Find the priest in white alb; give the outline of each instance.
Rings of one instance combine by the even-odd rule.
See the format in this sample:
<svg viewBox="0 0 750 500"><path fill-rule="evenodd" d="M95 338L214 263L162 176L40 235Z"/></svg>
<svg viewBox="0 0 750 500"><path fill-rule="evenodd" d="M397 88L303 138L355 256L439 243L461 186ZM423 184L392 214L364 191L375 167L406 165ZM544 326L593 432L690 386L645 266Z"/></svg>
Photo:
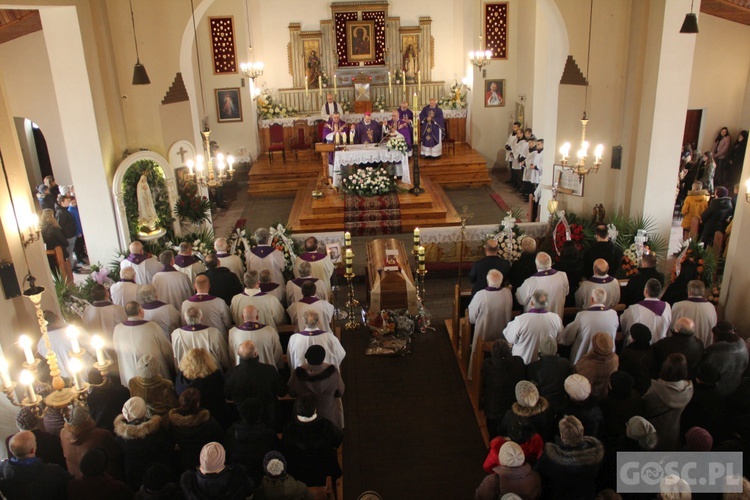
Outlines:
<svg viewBox="0 0 750 500"><path fill-rule="evenodd" d="M509 287L502 287L503 275L499 270L491 269L486 276L488 286L475 294L469 305L469 321L475 326L471 352L468 367L473 366L475 356L480 355L475 351L480 338L486 342L491 342L501 337L503 331L511 319L511 311L513 303L512 293ZM467 378L472 381L473 370L469 368Z"/></svg>
<svg viewBox="0 0 750 500"><path fill-rule="evenodd" d="M637 323L640 323L648 327L652 331L651 345L666 337L671 323L671 309L669 304L659 299L662 288L660 281L654 278L648 280L644 289L644 300L630 306L625 310L620 319L621 327L623 333L624 345L628 345L632 340L629 333L631 326Z"/></svg>
<svg viewBox="0 0 750 500"><path fill-rule="evenodd" d="M575 365L581 357L592 349L592 338L598 333L605 333L612 338L613 346L619 326L619 319L616 311L607 306L607 291L602 288L595 288L590 291L587 307L578 312L574 320L565 327L559 339L559 344L572 346L569 358L571 365Z"/></svg>
<svg viewBox="0 0 750 500"><path fill-rule="evenodd" d="M259 287L261 292L275 296L283 306L286 302L286 293L285 289L281 284L273 282L272 279L271 272L267 269L263 269L258 273L259 277Z"/></svg>
<svg viewBox="0 0 750 500"><path fill-rule="evenodd" d="M166 250L160 254L159 259L162 266L161 270L154 275L152 283L160 300L172 305L178 310L181 308L183 302L193 295L193 283L187 274L179 272L174 266L174 253L170 250Z"/></svg>
<svg viewBox="0 0 750 500"><path fill-rule="evenodd" d="M304 313L303 318L305 328L298 333L293 334L290 338L287 350L288 361L291 371L305 363L305 354L308 348L312 345L320 345L325 348L326 352L324 362L334 365L339 368L346 354L339 340L332 332L328 331L328 326L320 323L320 318L317 311L309 310Z"/></svg>
<svg viewBox="0 0 750 500"><path fill-rule="evenodd" d="M257 309L259 318L258 321L275 329L280 325L285 323L285 315L283 307L275 295L265 293L261 291L259 281L259 272L252 270L245 273L244 280L245 288L243 292L233 297L230 306L232 318L235 324L241 324L244 322L243 315L244 308L251 305Z"/></svg>
<svg viewBox="0 0 750 500"><path fill-rule="evenodd" d="M112 302L123 307L129 302L133 301L137 301L138 292L142 285L138 285L135 280L136 274L135 269L131 267L126 267L120 269L120 281L111 285L109 291Z"/></svg>
<svg viewBox="0 0 750 500"><path fill-rule="evenodd" d="M609 308L613 308L620 302L621 290L620 282L612 276L608 275L609 265L605 259L595 259L593 266L593 276L581 282L581 283L575 295L577 309L583 310L588 307L591 292L596 288L600 288L606 290L606 301L603 305Z"/></svg>
<svg viewBox="0 0 750 500"><path fill-rule="evenodd" d="M178 271L187 275L191 282L194 281L197 276L206 271L206 267L202 261L192 252L192 244L188 242L182 242L179 246L179 250L178 255L174 257L174 261L173 265Z"/></svg>
<svg viewBox="0 0 750 500"><path fill-rule="evenodd" d="M283 272L285 268L285 260L283 252L270 245L270 231L266 228L258 228L255 232L255 238L257 245L247 252L247 271L254 270L259 272L263 269L268 269L271 273L273 283L284 283Z"/></svg>
<svg viewBox="0 0 750 500"><path fill-rule="evenodd" d="M142 287L139 293L139 298L142 307L145 320L152 321L161 327L167 339L170 339L171 332L182 324L182 319L178 310L172 305L159 300L155 288L151 285L147 285Z"/></svg>
<svg viewBox="0 0 750 500"><path fill-rule="evenodd" d="M326 294L326 297L330 297L331 290L330 283L334 270L334 264L330 257L326 252L319 249L319 243L316 237L311 236L306 239L304 243L304 248L305 252L298 256L296 260L294 270L295 278L299 278L299 264L303 261L309 262L311 266L311 276L320 280Z"/></svg>
<svg viewBox="0 0 750 500"><path fill-rule="evenodd" d="M119 368L120 380L123 385L127 386L131 378L138 376L137 363L140 358L147 354L153 355L157 361L160 375L169 380L174 380L174 360L171 343L164 334L162 328L155 323L144 319L144 311L138 302L132 301L125 305L127 320L114 328L113 345L117 355Z"/></svg>
<svg viewBox="0 0 750 500"><path fill-rule="evenodd" d="M120 264L120 269L127 267L131 267L135 269L136 275L135 282L142 285L150 284L154 274L159 271L162 267L157 259L149 256L144 253L143 244L139 241L130 242L129 249L130 253Z"/></svg>
<svg viewBox="0 0 750 500"><path fill-rule="evenodd" d="M195 306L189 306L184 315L185 326L174 330L171 335L173 352L177 369L179 369L178 364L189 350L196 348L205 348L219 365L225 370L233 365L228 349L226 338L220 331L215 328L202 323L203 312Z"/></svg>
<svg viewBox="0 0 750 500"><path fill-rule="evenodd" d="M685 317L693 320L695 324L695 328L694 337L702 341L704 346L707 347L713 344L713 335L712 331L717 323L717 315L716 308L712 303L705 299L705 284L700 280L692 280L687 283L688 299L675 303L672 308L672 328L676 320Z"/></svg>
<svg viewBox="0 0 750 500"><path fill-rule="evenodd" d="M238 364L240 358L238 352L239 346L244 342L249 340L255 343L260 362L280 369L284 366L282 349L278 332L271 327L263 324L258 321L258 310L253 306L246 306L243 310L243 322L234 327L229 331L228 346L230 355L234 365Z"/></svg>
<svg viewBox="0 0 750 500"><path fill-rule="evenodd" d="M315 296L323 300L327 300L326 289L322 281L316 278L311 275L312 267L310 262L302 260L296 267L296 273L300 276L287 282L286 287L286 298L288 306L303 298L301 286L306 282L312 282L316 287L316 292Z"/></svg>
<svg viewBox="0 0 750 500"><path fill-rule="evenodd" d="M184 318L188 308L192 307L196 307L202 311L202 319L203 323L218 330L226 340L228 328L232 323L232 319L230 311L224 300L209 294L210 283L208 278L204 274L196 278L194 284L196 294L184 301L181 307L181 314Z"/></svg>
<svg viewBox="0 0 750 500"><path fill-rule="evenodd" d="M550 256L546 252L541 252L537 254L535 261L538 272L526 279L516 292L515 295L519 303L524 307L524 311L529 312L532 308L532 296L535 291L542 290L546 292L547 298L547 309L551 312L557 313L561 320L563 317L566 297L569 291L569 285L566 273L552 269L552 264Z"/></svg>
<svg viewBox="0 0 750 500"><path fill-rule="evenodd" d="M539 344L543 336L548 336L556 341L562 331L562 321L556 313L548 311L548 297L545 291L541 290L534 291L530 300L531 307L528 312L518 316L509 323L503 331L506 340L512 344L512 354L522 357L526 366L539 358Z"/></svg>
<svg viewBox="0 0 750 500"><path fill-rule="evenodd" d="M313 310L317 312L324 328L328 328L332 321L334 310L333 305L326 300L322 300L316 296L316 286L314 282L307 281L302 284L301 290L302 292L302 299L293 303L287 308L287 312L291 320L292 324L296 324L301 331L304 327L304 311Z"/></svg>
<svg viewBox="0 0 750 500"><path fill-rule="evenodd" d="M244 265L241 258L237 255L228 253L229 249L227 241L225 237L218 237L214 243L214 247L216 254L220 261L220 266L227 268L237 276L241 282L245 271L244 269Z"/></svg>
<svg viewBox="0 0 750 500"><path fill-rule="evenodd" d="M126 320L127 316L123 307L112 303L109 299L109 292L102 284L94 284L91 290L92 301L91 305L85 307L82 318L84 329L92 335L97 334L102 335L109 348L115 327Z"/></svg>

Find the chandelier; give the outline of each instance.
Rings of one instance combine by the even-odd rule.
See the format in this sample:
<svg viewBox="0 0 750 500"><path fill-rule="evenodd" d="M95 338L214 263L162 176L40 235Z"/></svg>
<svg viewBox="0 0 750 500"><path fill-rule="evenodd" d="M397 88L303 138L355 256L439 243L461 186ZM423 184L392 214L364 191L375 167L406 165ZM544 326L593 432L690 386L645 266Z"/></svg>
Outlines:
<svg viewBox="0 0 750 500"><path fill-rule="evenodd" d="M487 65L491 62L492 54L491 50L481 50L483 37L484 36L480 35L480 50L475 52L473 51L469 52L469 59L471 63L479 69L480 69Z"/></svg>
<svg viewBox="0 0 750 500"><path fill-rule="evenodd" d="M264 68L264 64L261 62L251 62L247 63L241 63L240 68L244 76L254 81L254 79L263 75Z"/></svg>
<svg viewBox="0 0 750 500"><path fill-rule="evenodd" d="M235 158L230 155L226 156L218 151L215 156L215 163L210 137L210 128L206 125L201 133L203 140L204 153L196 155L195 160L191 159L187 160L186 165L189 171L189 179L202 187L218 187L233 179Z"/></svg>
<svg viewBox="0 0 750 500"><path fill-rule="evenodd" d="M69 326L66 333L70 340L72 349L70 354L72 358L67 369L73 376L72 386L67 386L61 375L57 354L52 350L47 328L47 324L41 306L41 301L45 288L35 285L35 279L30 273L25 280L29 283L29 287L22 294L31 301L35 308L37 320L47 351L45 355L52 381L51 388L44 382L44 391L50 393L44 397L37 393L34 385L38 378L38 370L42 361L34 357L31 338L26 335L21 335L18 342L24 353L25 361L18 379L24 390L24 396L19 403L16 398L17 383L13 382L10 375L8 361L0 354L0 379L2 383L2 389L11 403L15 406L31 408L37 417L42 417L49 409L62 410L75 401L86 401L89 389L92 385L84 381L82 375L84 368L82 359L88 352L79 345L77 327ZM101 385L108 383L108 373L113 361L105 359L102 338L96 335L92 337L92 347L96 350L97 360L93 367L99 370L104 380Z"/></svg>

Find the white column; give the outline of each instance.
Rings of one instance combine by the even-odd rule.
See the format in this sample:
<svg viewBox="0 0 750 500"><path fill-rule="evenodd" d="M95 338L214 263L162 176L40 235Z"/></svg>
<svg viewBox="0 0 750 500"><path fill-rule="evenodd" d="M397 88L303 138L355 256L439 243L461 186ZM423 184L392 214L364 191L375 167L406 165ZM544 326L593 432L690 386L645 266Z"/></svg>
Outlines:
<svg viewBox="0 0 750 500"><path fill-rule="evenodd" d="M86 232L86 243L91 262L107 263L112 258L114 250L120 247L113 207L102 154L78 19L75 7L62 7L51 9L40 9L40 13L62 128L66 155L71 168L71 176L76 192L82 224Z"/></svg>

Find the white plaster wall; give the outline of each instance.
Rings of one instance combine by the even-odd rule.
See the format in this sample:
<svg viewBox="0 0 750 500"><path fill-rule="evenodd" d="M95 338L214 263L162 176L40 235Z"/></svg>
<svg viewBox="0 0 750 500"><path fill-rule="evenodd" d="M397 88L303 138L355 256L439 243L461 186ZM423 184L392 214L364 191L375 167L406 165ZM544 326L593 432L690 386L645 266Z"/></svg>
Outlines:
<svg viewBox="0 0 750 500"><path fill-rule="evenodd" d="M743 105L750 95L750 86L748 82L750 75L750 51L745 49L750 46L750 27L709 15L701 14L699 18L699 33L696 39L695 52L688 105L689 109L704 109L702 135L699 139L699 150L707 150L713 147L713 142L721 127L728 126L734 142L740 129L746 129L750 123L750 110L743 111Z"/></svg>

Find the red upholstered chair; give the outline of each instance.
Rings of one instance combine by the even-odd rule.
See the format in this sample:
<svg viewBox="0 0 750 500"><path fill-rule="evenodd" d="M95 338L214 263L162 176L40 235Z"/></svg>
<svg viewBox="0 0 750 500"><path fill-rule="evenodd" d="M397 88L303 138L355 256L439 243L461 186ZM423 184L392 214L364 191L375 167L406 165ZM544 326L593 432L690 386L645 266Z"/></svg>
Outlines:
<svg viewBox="0 0 750 500"><path fill-rule="evenodd" d="M313 144L311 140L308 140L307 136L308 132L307 122L304 120L298 120L294 122L293 129L293 137L290 138L290 149L293 153L296 161L298 158L298 151L309 151L312 155L313 149Z"/></svg>
<svg viewBox="0 0 750 500"><path fill-rule="evenodd" d="M449 133L450 126L446 120L446 128L444 137L442 139L443 148L447 151L448 149L452 149L452 154L455 155L455 145L456 143L454 139L450 138Z"/></svg>
<svg viewBox="0 0 750 500"><path fill-rule="evenodd" d="M317 135L315 138L315 142L324 142L325 138L323 134L327 122L324 120L318 120L314 123L316 123L316 127Z"/></svg>
<svg viewBox="0 0 750 500"><path fill-rule="evenodd" d="M268 149L269 162L273 163L273 152L281 152L283 161L284 163L286 160L285 156L284 137L283 126L280 124L272 124L270 127L270 143Z"/></svg>

